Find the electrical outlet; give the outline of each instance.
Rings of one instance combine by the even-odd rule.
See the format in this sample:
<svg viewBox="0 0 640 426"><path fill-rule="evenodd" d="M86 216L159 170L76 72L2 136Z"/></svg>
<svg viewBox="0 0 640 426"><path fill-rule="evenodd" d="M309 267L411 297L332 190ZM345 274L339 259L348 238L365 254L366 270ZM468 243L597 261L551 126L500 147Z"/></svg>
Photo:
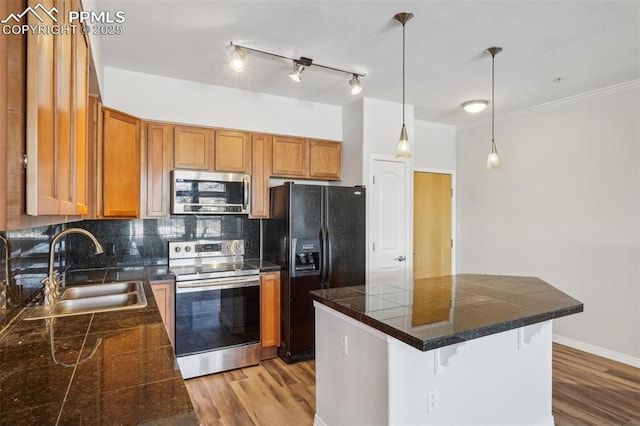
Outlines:
<svg viewBox="0 0 640 426"><path fill-rule="evenodd" d="M430 390L429 392L428 390L427 401L427 411L431 412L437 410L438 406L438 394L437 390Z"/></svg>
<svg viewBox="0 0 640 426"><path fill-rule="evenodd" d="M346 355L348 354L348 337L346 334L342 333L341 332L340 341L340 348L342 353Z"/></svg>

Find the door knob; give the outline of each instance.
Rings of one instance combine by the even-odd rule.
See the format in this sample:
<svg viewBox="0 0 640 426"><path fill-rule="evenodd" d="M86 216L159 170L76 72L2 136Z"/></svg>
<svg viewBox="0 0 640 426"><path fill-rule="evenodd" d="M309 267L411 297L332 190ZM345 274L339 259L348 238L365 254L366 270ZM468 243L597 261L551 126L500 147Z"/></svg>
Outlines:
<svg viewBox="0 0 640 426"><path fill-rule="evenodd" d="M403 255L400 256L394 259L400 262L407 260L405 259L407 258Z"/></svg>

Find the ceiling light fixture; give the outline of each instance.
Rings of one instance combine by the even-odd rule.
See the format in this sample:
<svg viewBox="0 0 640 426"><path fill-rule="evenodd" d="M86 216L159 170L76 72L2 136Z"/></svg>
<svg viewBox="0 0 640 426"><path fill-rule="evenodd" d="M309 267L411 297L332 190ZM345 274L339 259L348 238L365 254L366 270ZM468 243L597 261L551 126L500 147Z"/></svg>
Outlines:
<svg viewBox="0 0 640 426"><path fill-rule="evenodd" d="M402 54L402 127L396 151L396 158L411 158L412 154L410 145L407 134L405 123L405 24L414 17L413 13L407 12L395 14L394 19L398 22L402 24L403 31Z"/></svg>
<svg viewBox="0 0 640 426"><path fill-rule="evenodd" d="M236 58L241 58L244 62L245 51L250 51L285 59L293 61L293 70L289 73L289 77L296 82L301 82L301 74L303 70L312 66L339 72L351 75L353 77L348 81L353 95L360 93L362 87L359 78L365 77L366 74L343 69L317 63L311 59L304 57L296 58L282 54L244 46L232 42L229 44L235 48L232 54L232 58L231 65L234 70L239 71L245 66L243 62L239 70L236 67Z"/></svg>
<svg viewBox="0 0 640 426"><path fill-rule="evenodd" d="M492 47L486 50L491 54L492 58L492 91L491 100L492 106L491 129L492 137L490 149L489 154L487 160L487 168L491 169L500 167L500 163L494 137L495 105L494 98L495 76L494 67L495 61L495 56L503 50L501 47Z"/></svg>
<svg viewBox="0 0 640 426"><path fill-rule="evenodd" d="M244 69L244 53L237 45L231 55L231 66L234 71L239 72L243 71Z"/></svg>
<svg viewBox="0 0 640 426"><path fill-rule="evenodd" d="M488 104L488 101L484 100L473 100L462 103L462 108L463 106L464 110L470 113L476 113L480 112L484 110Z"/></svg>
<svg viewBox="0 0 640 426"><path fill-rule="evenodd" d="M357 74L353 74L353 77L349 80L349 84L351 88L351 93L352 95L356 95L361 92L362 88L362 87Z"/></svg>

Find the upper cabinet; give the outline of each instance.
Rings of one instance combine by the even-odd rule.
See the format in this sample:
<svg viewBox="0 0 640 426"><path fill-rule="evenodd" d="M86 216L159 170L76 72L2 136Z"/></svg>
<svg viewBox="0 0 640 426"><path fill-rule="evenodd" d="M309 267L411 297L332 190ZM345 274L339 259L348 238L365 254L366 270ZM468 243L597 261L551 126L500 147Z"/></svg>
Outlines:
<svg viewBox="0 0 640 426"><path fill-rule="evenodd" d="M146 190L143 195L147 199L143 204L145 207L145 216L150 217L161 217L169 215L170 201L170 174L173 164L173 147L172 126L168 124L148 122L145 127L146 142L144 143L146 162L144 171L146 172L143 177L146 181Z"/></svg>
<svg viewBox="0 0 640 426"><path fill-rule="evenodd" d="M213 151L214 131L211 129L192 126L174 126L174 167L181 169L210 170L213 168Z"/></svg>
<svg viewBox="0 0 640 426"><path fill-rule="evenodd" d="M314 178L333 180L340 180L341 176L341 143L329 141L309 140L309 177Z"/></svg>
<svg viewBox="0 0 640 426"><path fill-rule="evenodd" d="M215 133L215 153L214 155L215 171L226 172L251 173L251 139L249 134L241 132L228 130L217 130Z"/></svg>
<svg viewBox="0 0 640 426"><path fill-rule="evenodd" d="M86 108L88 96L87 74L88 48L83 34L62 33L55 35L29 32L26 37L27 49L26 136L27 155L26 212L30 215L72 215L83 214L87 212L86 197ZM70 0L51 0L38 2L28 1L29 6L41 5L48 9L55 7L59 10L69 10L80 5ZM28 14L29 23L35 25L41 24L33 14Z"/></svg>
<svg viewBox="0 0 640 426"><path fill-rule="evenodd" d="M269 181L271 162L271 137L263 134L256 134L252 136L252 179L251 202L251 218L268 218L270 212L269 205Z"/></svg>
<svg viewBox="0 0 640 426"><path fill-rule="evenodd" d="M102 147L102 196L103 217L140 217L141 145L141 120L133 116L107 108L103 108Z"/></svg>
<svg viewBox="0 0 640 426"><path fill-rule="evenodd" d="M341 142L314 140L309 140L298 138L274 136L272 154L272 176L325 180L341 180Z"/></svg>

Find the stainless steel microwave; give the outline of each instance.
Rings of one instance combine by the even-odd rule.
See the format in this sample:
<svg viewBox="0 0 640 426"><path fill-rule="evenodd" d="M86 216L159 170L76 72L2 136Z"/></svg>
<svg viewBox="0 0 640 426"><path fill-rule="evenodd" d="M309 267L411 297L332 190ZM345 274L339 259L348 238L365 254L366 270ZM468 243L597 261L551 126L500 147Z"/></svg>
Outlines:
<svg viewBox="0 0 640 426"><path fill-rule="evenodd" d="M248 214L250 210L251 179L250 175L244 174L207 172L187 170L172 170L171 175L171 214Z"/></svg>

